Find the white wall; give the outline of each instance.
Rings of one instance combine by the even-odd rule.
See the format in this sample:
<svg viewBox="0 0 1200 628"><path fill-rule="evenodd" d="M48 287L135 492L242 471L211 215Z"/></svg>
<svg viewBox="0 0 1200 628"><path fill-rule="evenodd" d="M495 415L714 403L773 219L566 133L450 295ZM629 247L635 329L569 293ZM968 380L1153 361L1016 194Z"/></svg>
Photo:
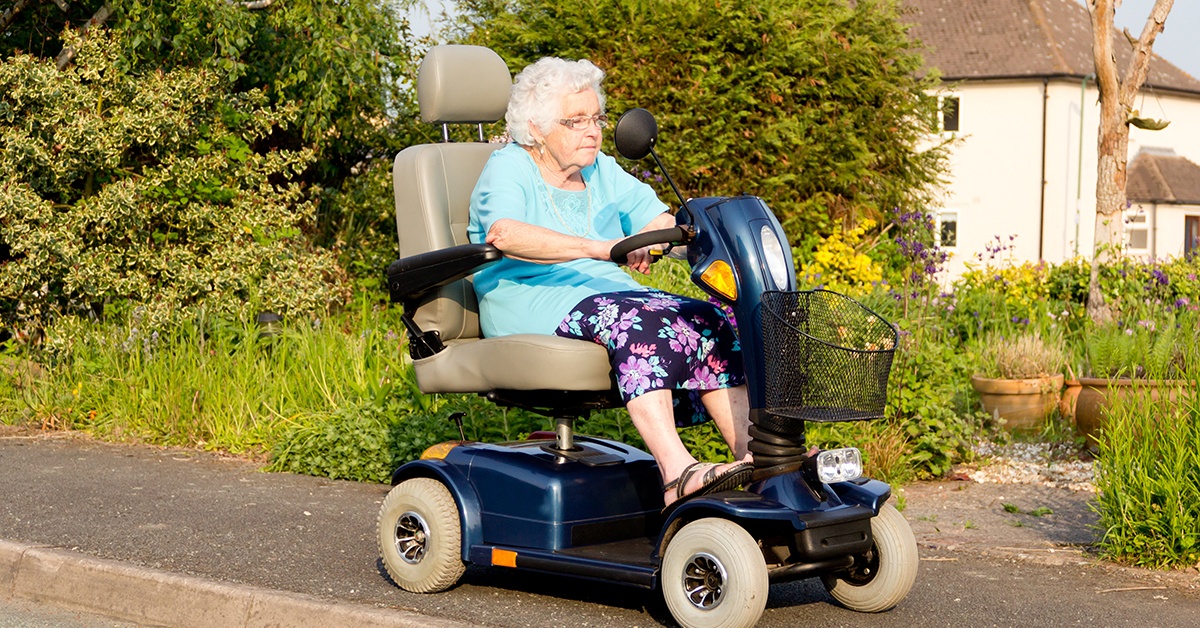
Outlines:
<svg viewBox="0 0 1200 628"><path fill-rule="evenodd" d="M1148 204L1134 203L1129 212L1139 212L1146 217L1148 228L1148 248L1145 252L1131 251L1131 253L1142 253L1146 258L1159 259L1184 255L1185 221L1187 217L1200 217L1200 205Z"/></svg>
<svg viewBox="0 0 1200 628"><path fill-rule="evenodd" d="M952 149L944 208L958 212L958 243L947 269L953 276L962 273L964 263L977 262L977 254L986 257L985 246L999 236L1005 244L1015 246L1011 253L1020 259L1037 259L1041 154L1041 85L1005 83L964 85L951 94L959 98L959 132L952 134L960 140Z"/></svg>
<svg viewBox="0 0 1200 628"><path fill-rule="evenodd" d="M966 264L988 259L987 246L999 236L1010 260L1062 262L1078 253L1090 258L1094 240L1097 134L1099 119L1098 93L1092 81L1082 92L1080 80L1024 81L964 83L944 95L960 98L960 129L955 135L960 141L952 150L942 209L958 213L958 243L946 268L952 277L961 273ZM1200 164L1200 98L1146 93L1137 100L1141 116L1172 121L1165 130L1154 132L1133 128L1130 137L1130 159L1143 147L1171 148L1178 154ZM1196 215L1196 208L1158 208L1157 238L1159 257L1182 252L1183 215ZM1043 100L1045 107L1045 197L1041 195L1043 128Z"/></svg>

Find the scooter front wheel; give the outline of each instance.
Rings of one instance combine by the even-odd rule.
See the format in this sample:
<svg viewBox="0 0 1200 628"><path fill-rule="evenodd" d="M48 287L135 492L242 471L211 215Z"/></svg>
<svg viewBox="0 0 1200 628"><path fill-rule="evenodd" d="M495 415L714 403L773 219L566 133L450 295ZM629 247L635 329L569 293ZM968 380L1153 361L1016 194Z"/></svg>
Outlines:
<svg viewBox="0 0 1200 628"><path fill-rule="evenodd" d="M718 518L705 518L687 524L670 540L664 555L660 579L663 596L674 619L684 628L747 627L755 625L765 609L769 587L768 575L763 555L756 542L746 530L731 521Z"/></svg>
<svg viewBox="0 0 1200 628"><path fill-rule="evenodd" d="M459 514L455 501L444 485L435 480L427 478L414 478L400 483L391 490L383 502L378 521L378 537L380 556L389 575L398 586L410 592L429 593L445 590L457 582L466 569L461 557L461 531Z"/></svg>
<svg viewBox="0 0 1200 628"><path fill-rule="evenodd" d="M874 613L889 610L901 602L907 595L915 581L919 560L915 539L908 523L891 504L883 504L878 515L871 520L871 529L874 540L872 548L864 555L856 558L856 563L850 572L832 576L822 576L823 583L828 592L840 603L851 610Z"/></svg>

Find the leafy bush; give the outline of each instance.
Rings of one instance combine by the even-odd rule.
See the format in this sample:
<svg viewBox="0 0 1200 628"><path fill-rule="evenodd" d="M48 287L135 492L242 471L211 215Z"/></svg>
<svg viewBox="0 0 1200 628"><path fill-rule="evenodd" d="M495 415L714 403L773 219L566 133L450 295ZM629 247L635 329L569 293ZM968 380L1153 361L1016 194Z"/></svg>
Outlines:
<svg viewBox="0 0 1200 628"><path fill-rule="evenodd" d="M913 335L904 336L901 348L898 352L889 385L887 415L909 438L910 463L916 475L923 477L938 477L948 472L955 461L966 455L968 447L967 436L973 432L977 423L977 413L971 410L969 376L974 366L970 358L951 345L933 341L918 343Z"/></svg>
<svg viewBox="0 0 1200 628"><path fill-rule="evenodd" d="M896 0L806 0L800 1L606 0L601 2L565 3L546 0L513 3L488 0L459 1L465 42L493 47L515 72L545 55L591 59L607 72L608 110L617 114L633 107L646 107L658 116L661 139L657 149L683 190L690 196L729 195L747 191L767 199L784 225L792 244L809 246L809 233L831 234L853 226L862 218L879 219L892 208L914 211L925 206L947 155L943 146L926 147L937 102L923 95L937 88L935 77L923 72L917 45L908 39ZM664 46L663 33L681 34Z"/></svg>
<svg viewBox="0 0 1200 628"><path fill-rule="evenodd" d="M809 284L850 295L868 292L884 278L879 263L862 251L872 243L865 235L876 228L875 221L867 219L861 221L856 227L843 233L837 231L826 237L821 238L814 251L809 255L802 249L793 251L800 268L798 273L801 284Z"/></svg>
<svg viewBox="0 0 1200 628"><path fill-rule="evenodd" d="M1200 448L1200 383L1194 378L1197 372L1193 370L1190 384L1177 390L1175 400L1153 399L1149 389L1135 390L1135 394L1117 400L1110 409L1109 416L1099 440L1096 483L1099 490L1097 507L1100 517L1098 525L1104 534L1100 544L1105 557L1151 568L1189 568L1200 562Z"/></svg>
<svg viewBox="0 0 1200 628"><path fill-rule="evenodd" d="M51 62L18 55L0 66L0 251L0 326L34 332L65 316L97 317L115 305L140 310L144 326L157 327L203 309L239 319L267 309L299 319L316 315L346 299L345 276L331 253L313 248L304 233L313 228L315 205L295 178L313 162L309 150L256 152L255 145L295 121L295 109L268 106L261 91L232 94L212 73L189 69L133 75L116 69L119 40L97 32L86 40L69 40L79 49L78 64L60 73Z"/></svg>

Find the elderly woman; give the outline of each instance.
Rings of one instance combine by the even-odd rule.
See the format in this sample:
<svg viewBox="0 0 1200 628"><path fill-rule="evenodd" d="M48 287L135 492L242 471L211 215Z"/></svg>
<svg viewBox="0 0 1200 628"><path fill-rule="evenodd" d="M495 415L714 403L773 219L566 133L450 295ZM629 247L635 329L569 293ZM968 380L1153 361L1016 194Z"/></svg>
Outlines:
<svg viewBox="0 0 1200 628"><path fill-rule="evenodd" d="M589 61L542 58L516 76L505 117L513 143L492 154L471 196L470 240L495 245L506 257L475 275L483 333L489 337L519 333L542 333L594 341L608 349L620 392L632 420L660 468L666 505L685 498L734 488L748 481L752 470L748 449L748 404L737 337L722 312L711 304L642 287L609 259L615 242L638 232L674 227L676 221L651 188L620 168L613 158L600 151L603 130L608 124L600 82L605 74ZM710 418L714 421L738 462L723 464L697 462L682 443L676 429ZM649 249L642 249L629 254L627 266L643 274L650 271ZM692 410L696 397L705 412Z"/></svg>

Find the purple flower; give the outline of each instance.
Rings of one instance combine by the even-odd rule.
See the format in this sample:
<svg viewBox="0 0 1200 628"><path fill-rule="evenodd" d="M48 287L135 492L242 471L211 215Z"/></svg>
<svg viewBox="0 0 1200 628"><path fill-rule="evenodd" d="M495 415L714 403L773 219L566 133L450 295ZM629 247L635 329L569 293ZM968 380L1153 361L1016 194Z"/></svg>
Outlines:
<svg viewBox="0 0 1200 628"><path fill-rule="evenodd" d="M710 370L705 366L700 366L693 373L693 377L688 380L685 384L685 388L696 390L711 390L719 387L719 381L717 375Z"/></svg>
<svg viewBox="0 0 1200 628"><path fill-rule="evenodd" d="M695 351L698 347L698 342L700 339L700 335L687 321L677 318L675 322L670 324L670 329L674 332L674 336L670 341L670 347L675 351L685 354L689 354Z"/></svg>
<svg viewBox="0 0 1200 628"><path fill-rule="evenodd" d="M619 366L619 383L621 390L627 393L638 393L646 390L651 384L649 377L653 370L647 359L630 356L627 361Z"/></svg>

